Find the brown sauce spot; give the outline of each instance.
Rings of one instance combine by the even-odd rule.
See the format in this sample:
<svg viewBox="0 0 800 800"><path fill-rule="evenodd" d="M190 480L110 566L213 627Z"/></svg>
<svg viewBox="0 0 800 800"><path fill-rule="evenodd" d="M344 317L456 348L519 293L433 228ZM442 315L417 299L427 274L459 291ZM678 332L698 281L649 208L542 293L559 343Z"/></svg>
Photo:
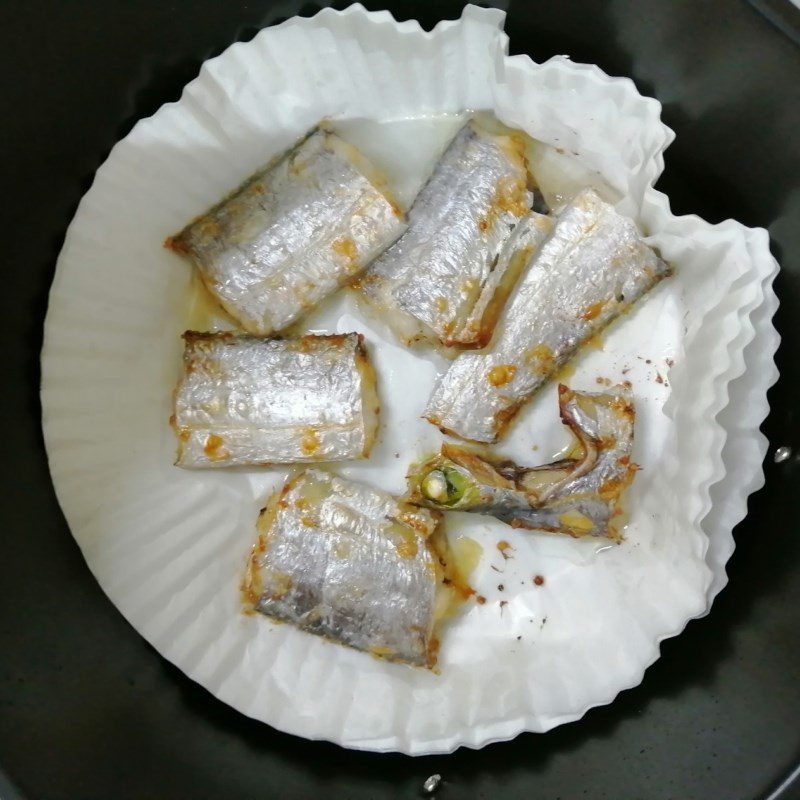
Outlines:
<svg viewBox="0 0 800 800"><path fill-rule="evenodd" d="M215 434L209 434L204 445L204 452L209 459L214 461L228 459L230 454L224 448L224 440Z"/></svg>
<svg viewBox="0 0 800 800"><path fill-rule="evenodd" d="M604 304L603 302L598 302L591 305L581 314L581 318L588 321L594 319L599 316L602 311Z"/></svg>
<svg viewBox="0 0 800 800"><path fill-rule="evenodd" d="M633 419L635 412L633 405L623 397L618 396L613 399L612 408L619 413L632 419Z"/></svg>
<svg viewBox="0 0 800 800"><path fill-rule="evenodd" d="M380 283L381 279L380 276L369 271L367 274L362 274L349 284L351 288L358 291L362 291L368 287Z"/></svg>
<svg viewBox="0 0 800 800"><path fill-rule="evenodd" d="M179 428L176 428L176 420L174 415L170 417L170 425L176 429L176 433L180 441L184 443L188 441L191 435L190 428L183 426Z"/></svg>
<svg viewBox="0 0 800 800"><path fill-rule="evenodd" d="M553 369L555 365L555 361L553 351L545 344L539 344L527 351L524 357L529 366L540 374L543 375L550 373Z"/></svg>
<svg viewBox="0 0 800 800"><path fill-rule="evenodd" d="M317 431L308 427L300 442L301 449L304 455L311 456L318 452L321 445Z"/></svg>
<svg viewBox="0 0 800 800"><path fill-rule="evenodd" d="M597 332L592 336L585 340L585 341L582 345L583 350L591 349L600 350L603 348L603 330Z"/></svg>
<svg viewBox="0 0 800 800"><path fill-rule="evenodd" d="M440 649L440 641L437 637L433 636L430 639L427 650L427 666L431 668L435 667Z"/></svg>
<svg viewBox="0 0 800 800"><path fill-rule="evenodd" d="M451 585L453 589L457 592L463 602L468 599L475 594L475 590L468 585L460 582L455 582L451 581Z"/></svg>
<svg viewBox="0 0 800 800"><path fill-rule="evenodd" d="M503 177L497 182L491 204L485 216L478 221L478 228L484 233L494 226L497 219L502 213L507 212L519 217L525 216L529 210L526 201L526 195L527 189L526 180L509 175Z"/></svg>
<svg viewBox="0 0 800 800"><path fill-rule="evenodd" d="M351 237L341 237L333 242L332 247L333 251L347 262L349 267L357 266L358 252L355 242Z"/></svg>
<svg viewBox="0 0 800 800"><path fill-rule="evenodd" d="M504 560L512 558L507 552L508 550L512 550L514 549L507 540L502 540L497 543L496 547L502 555Z"/></svg>
<svg viewBox="0 0 800 800"><path fill-rule="evenodd" d="M544 585L545 581L544 577L540 575L536 575L535 577L534 575L533 581L535 585L540 586Z"/></svg>
<svg viewBox="0 0 800 800"><path fill-rule="evenodd" d="M429 534L429 527L425 520L420 517L415 511L411 510L412 511L404 511L398 514L396 518L402 524L425 535Z"/></svg>
<svg viewBox="0 0 800 800"><path fill-rule="evenodd" d="M489 370L487 377L488 382L495 387L500 387L505 385L512 381L517 370L517 366L505 364L496 366Z"/></svg>
<svg viewBox="0 0 800 800"><path fill-rule="evenodd" d="M622 492L632 481L635 474L639 469L638 465L631 463L629 458L624 456L620 458L618 464L626 469L622 474L606 481L599 487L598 493L601 498L608 502L612 502L616 500Z"/></svg>
<svg viewBox="0 0 800 800"><path fill-rule="evenodd" d="M509 212L519 217L524 216L528 211L526 200L526 186L524 180L520 180L511 176L506 176L498 181L495 194L494 205L500 212Z"/></svg>
<svg viewBox="0 0 800 800"><path fill-rule="evenodd" d="M413 539L409 538L402 541L396 545L396 551L401 558L412 558L416 556L418 552L417 542Z"/></svg>
<svg viewBox="0 0 800 800"><path fill-rule="evenodd" d="M481 595L477 595L476 598L476 602L481 605L485 604L486 603L486 599L485 597Z"/></svg>

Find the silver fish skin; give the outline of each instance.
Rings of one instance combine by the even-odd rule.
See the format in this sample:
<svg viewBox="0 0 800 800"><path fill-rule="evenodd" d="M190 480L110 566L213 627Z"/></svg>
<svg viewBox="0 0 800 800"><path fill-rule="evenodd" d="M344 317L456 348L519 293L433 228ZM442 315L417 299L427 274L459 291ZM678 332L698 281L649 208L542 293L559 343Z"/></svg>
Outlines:
<svg viewBox="0 0 800 800"><path fill-rule="evenodd" d="M515 527L562 533L577 537L589 535L619 540L620 500L622 493L634 478L636 467L631 460L635 413L630 394L621 386L606 393L582 393L559 385L559 404L562 421L575 435L578 445L576 456L530 469L462 446L444 444L440 454L412 468L408 477L411 502L432 508L468 511L491 515Z"/></svg>
<svg viewBox="0 0 800 800"><path fill-rule="evenodd" d="M428 541L436 529L440 514L404 503L385 492L312 468L290 479L260 514L257 527L260 538L253 550L244 583L245 597L255 610L331 640L386 659L431 668L437 660L433 636L436 605L436 557Z"/></svg>
<svg viewBox="0 0 800 800"><path fill-rule="evenodd" d="M635 224L599 198L592 189L580 192L557 217L551 235L538 247L532 248L528 265L504 311L491 344L479 353L461 353L437 383L423 415L445 432L474 442L495 443L519 410L546 381L579 350L581 346L671 272L668 266L641 238Z"/></svg>
<svg viewBox="0 0 800 800"><path fill-rule="evenodd" d="M264 336L287 327L340 287L352 280L406 229L405 214L380 186L382 180L375 169L357 149L323 127L311 131L299 144L248 180L242 187L165 243L168 247L191 258L209 290L246 331Z"/></svg>
<svg viewBox="0 0 800 800"><path fill-rule="evenodd" d="M171 420L178 442L176 466L196 468L220 468L237 466L348 460L367 457L376 436L378 408L375 377L361 334L309 335L293 339L271 339L231 333L185 332L184 371L175 393L174 413Z"/></svg>
<svg viewBox="0 0 800 800"><path fill-rule="evenodd" d="M520 218L530 210L534 197L527 187L529 177L524 152L525 134L498 126L500 132L490 131L473 120L465 125L451 142L408 213L409 226L404 235L375 262L359 282L368 300L377 308L407 345L420 340L451 347L479 347L489 341L498 313L520 272L496 262L503 244Z"/></svg>

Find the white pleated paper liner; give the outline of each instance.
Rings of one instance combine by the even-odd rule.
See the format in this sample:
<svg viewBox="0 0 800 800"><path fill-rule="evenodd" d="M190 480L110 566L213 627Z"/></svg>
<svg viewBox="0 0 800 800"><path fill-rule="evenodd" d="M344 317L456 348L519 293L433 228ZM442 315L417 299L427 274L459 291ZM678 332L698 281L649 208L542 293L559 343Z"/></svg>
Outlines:
<svg viewBox="0 0 800 800"><path fill-rule="evenodd" d="M653 189L673 133L661 123L659 103L639 96L632 83L559 57L540 65L523 56L508 57L502 12L468 6L459 21L443 22L431 32L355 6L281 24L207 62L179 100L138 124L101 167L68 232L52 288L42 358L43 426L55 488L74 536L103 589L138 631L168 659L228 704L283 731L365 749L427 754L509 738L524 730L546 731L638 684L664 638L679 633L690 618L702 615L725 580L724 566L734 547L730 529L745 515L747 494L759 486L765 442L757 430L767 411L765 391L774 380L774 263L765 234L730 222L712 226L695 217L673 217L665 197ZM160 243L325 116L384 167L409 202L467 109L487 109L548 145L537 165L546 179L597 184L635 218L676 272L604 336L602 348L581 355L570 384L596 390L598 378L632 381L637 407L636 461L643 466L628 496L631 515L624 544L618 547L515 531L488 518L454 513L447 522L449 536L470 536L484 549L472 582L488 602L469 607L444 633L439 675L377 660L241 611L238 587L259 507L286 471L188 472L173 467L174 443L168 422L189 305L190 269ZM399 347L349 292L342 292L307 322L311 330L363 331L378 372L382 406L380 441L370 461L340 466L340 473L400 493L409 461L439 447L442 436L419 416L442 361ZM533 401L500 449L524 464L545 462L568 441L558 420L554 386ZM496 548L501 539L512 544L509 561Z"/></svg>

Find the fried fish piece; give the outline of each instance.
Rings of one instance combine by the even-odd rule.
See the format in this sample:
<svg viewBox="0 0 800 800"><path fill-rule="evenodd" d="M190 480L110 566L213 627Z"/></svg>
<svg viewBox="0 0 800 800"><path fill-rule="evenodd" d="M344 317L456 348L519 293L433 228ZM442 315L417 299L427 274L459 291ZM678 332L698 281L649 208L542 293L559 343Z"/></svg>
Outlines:
<svg viewBox="0 0 800 800"><path fill-rule="evenodd" d="M500 250L519 219L530 210L534 197L527 187L530 180L525 155L525 134L496 124L491 131L473 119L462 128L448 147L409 211L409 227L403 236L378 259L359 282L368 300L382 313L406 344L424 339L450 347L480 347L488 342L502 306L520 273L519 262L499 260Z"/></svg>
<svg viewBox="0 0 800 800"><path fill-rule="evenodd" d="M579 193L557 217L551 234L538 246L530 247L529 263L504 311L493 340L485 350L475 353L461 353L442 376L429 399L424 416L444 431L467 440L489 443L497 441L518 411L547 380L578 351L581 346L671 272L668 266L642 239L633 221L617 213L590 188Z"/></svg>
<svg viewBox="0 0 800 800"><path fill-rule="evenodd" d="M575 456L537 467L527 468L460 446L444 444L439 455L412 467L408 476L410 501L430 508L469 511L491 515L515 527L562 533L575 537L590 535L619 540L620 533L616 525L620 512L620 496L633 479L636 469L631 460L635 411L629 394L622 386L605 393L587 393L574 391L562 384L558 386L561 419L577 438L578 452Z"/></svg>
<svg viewBox="0 0 800 800"><path fill-rule="evenodd" d="M442 563L433 540L441 515L401 501L387 493L316 469L308 469L290 479L261 512L257 523L258 539L250 558L243 585L247 605L253 610L337 642L385 659L433 668L437 657L438 590L445 589Z"/></svg>
<svg viewBox="0 0 800 800"><path fill-rule="evenodd" d="M174 413L171 422L178 440L177 465L184 467L217 468L234 466L347 460L367 457L376 438L378 412L375 374L360 334L308 335L294 339L273 339L226 332L208 333L185 332L184 372L175 393Z"/></svg>
<svg viewBox="0 0 800 800"><path fill-rule="evenodd" d="M174 251L191 257L208 289L232 317L251 333L265 335L283 329L315 307L324 298L355 277L406 229L405 215L383 187L382 178L362 154L325 127L316 128L293 148L252 177L231 195L165 242Z"/></svg>

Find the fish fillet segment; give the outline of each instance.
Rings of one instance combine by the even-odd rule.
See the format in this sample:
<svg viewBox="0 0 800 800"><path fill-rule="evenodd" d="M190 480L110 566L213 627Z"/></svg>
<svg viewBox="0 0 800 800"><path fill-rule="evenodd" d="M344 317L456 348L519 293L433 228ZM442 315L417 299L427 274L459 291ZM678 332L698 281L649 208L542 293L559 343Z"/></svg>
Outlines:
<svg viewBox="0 0 800 800"><path fill-rule="evenodd" d="M253 550L245 580L245 597L255 610L331 640L390 660L428 667L435 665L438 643L434 636L439 562L430 541L439 521L438 513L404 503L385 492L311 468L289 480L262 512L258 521L258 541Z"/></svg>
<svg viewBox="0 0 800 800"><path fill-rule="evenodd" d="M367 457L376 436L378 407L374 373L360 334L309 335L294 339L271 339L231 333L185 333L184 372L176 390L172 423L178 441L177 466L208 468L302 462L335 461Z"/></svg>
<svg viewBox="0 0 800 800"><path fill-rule="evenodd" d="M499 133L471 121L453 139L409 212L409 227L405 234L377 260L359 282L368 300L377 308L406 343L424 340L450 347L480 347L488 341L497 318L497 312L519 274L512 264L497 261L502 247L519 219L529 211L534 197L527 188L529 176L524 152L525 134L498 126Z"/></svg>
<svg viewBox="0 0 800 800"><path fill-rule="evenodd" d="M405 215L382 187L382 180L373 166L353 147L322 126L314 130L295 147L248 180L243 186L166 242L168 248L192 258L206 286L228 312L249 332L264 335L283 329L315 307L324 298L355 277L406 229Z"/></svg>

